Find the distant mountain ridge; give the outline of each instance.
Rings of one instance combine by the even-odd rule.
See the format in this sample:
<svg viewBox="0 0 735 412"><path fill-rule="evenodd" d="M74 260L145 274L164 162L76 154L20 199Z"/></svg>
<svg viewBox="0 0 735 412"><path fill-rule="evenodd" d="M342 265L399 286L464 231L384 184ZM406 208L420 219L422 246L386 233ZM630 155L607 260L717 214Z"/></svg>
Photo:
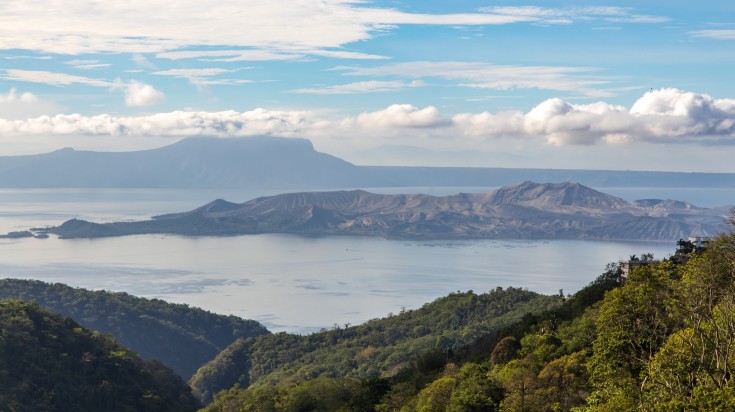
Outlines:
<svg viewBox="0 0 735 412"><path fill-rule="evenodd" d="M261 136L244 138L189 138L161 148L129 152L103 152L79 151L68 148L44 154L19 156L0 156L0 188L172 188L203 189L252 189L263 188L287 190L303 190L372 187L400 187L421 186L496 187L526 180L544 182L574 181L591 187L735 187L735 173L691 173L591 170L484 168L446 167L398 167L358 166L333 156L316 151L307 139L266 137Z"/></svg>
<svg viewBox="0 0 735 412"><path fill-rule="evenodd" d="M309 140L260 137L243 139L190 138L162 148L130 152L103 152L77 151L69 148L42 155L0 157L0 187L62 187L175 188L308 187L314 182L320 182L329 186L343 186L353 177L355 166L338 158L315 151Z"/></svg>
<svg viewBox="0 0 735 412"><path fill-rule="evenodd" d="M475 194L462 193L451 196L440 197L418 194L388 195L370 193L362 190L350 191L292 193L254 199L239 205L219 199L188 212L161 215L147 221L100 224L73 219L46 231L67 238L84 238L156 233L163 233L193 236L220 236L265 233L285 233L315 235L350 235L410 239L471 239L494 238L655 240L677 240L693 234L710 235L722 230L727 210L687 207L685 202L664 200L647 200L632 203L576 183L523 183L502 187L492 192Z"/></svg>

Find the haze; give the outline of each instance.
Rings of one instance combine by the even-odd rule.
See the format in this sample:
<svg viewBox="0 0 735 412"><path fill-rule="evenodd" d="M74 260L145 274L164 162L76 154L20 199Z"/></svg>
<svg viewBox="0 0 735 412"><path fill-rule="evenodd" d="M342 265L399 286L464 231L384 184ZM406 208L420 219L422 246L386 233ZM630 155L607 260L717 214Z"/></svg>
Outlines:
<svg viewBox="0 0 735 412"><path fill-rule="evenodd" d="M308 138L317 149L361 165L419 165L732 172L735 103L731 72L735 58L735 28L728 18L735 11L732 1L710 1L706 7L687 1L611 1L590 6L588 2L498 2L290 1L221 1L212 4L183 0L173 5L162 0L97 2L90 0L62 0L30 6L25 0L7 0L0 21L0 155L41 153L63 148L123 151L160 147L189 136L238 137L257 135Z"/></svg>

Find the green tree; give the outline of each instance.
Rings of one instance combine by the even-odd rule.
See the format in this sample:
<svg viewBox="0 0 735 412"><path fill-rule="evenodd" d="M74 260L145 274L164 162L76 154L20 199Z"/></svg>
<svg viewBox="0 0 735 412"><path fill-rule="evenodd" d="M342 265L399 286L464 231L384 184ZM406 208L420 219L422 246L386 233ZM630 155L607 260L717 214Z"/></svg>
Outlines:
<svg viewBox="0 0 735 412"><path fill-rule="evenodd" d="M681 325L681 317L676 304L678 276L670 263L638 267L632 271L623 287L608 292L602 304L596 324L597 328L597 336L593 344L593 354L588 363L591 380L595 390L589 401L595 410L624 410L638 407L642 401L642 391L641 373L671 334Z"/></svg>

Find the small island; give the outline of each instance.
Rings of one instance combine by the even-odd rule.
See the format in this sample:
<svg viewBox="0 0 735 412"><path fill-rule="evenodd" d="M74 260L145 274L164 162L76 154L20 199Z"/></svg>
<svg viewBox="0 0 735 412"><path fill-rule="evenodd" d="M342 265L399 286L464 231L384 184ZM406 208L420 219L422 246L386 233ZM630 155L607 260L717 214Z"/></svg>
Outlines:
<svg viewBox="0 0 735 412"><path fill-rule="evenodd" d="M9 239L16 239L23 238L34 237L34 233L30 231L13 231L4 235L0 235L0 238ZM48 235L45 236L48 237Z"/></svg>

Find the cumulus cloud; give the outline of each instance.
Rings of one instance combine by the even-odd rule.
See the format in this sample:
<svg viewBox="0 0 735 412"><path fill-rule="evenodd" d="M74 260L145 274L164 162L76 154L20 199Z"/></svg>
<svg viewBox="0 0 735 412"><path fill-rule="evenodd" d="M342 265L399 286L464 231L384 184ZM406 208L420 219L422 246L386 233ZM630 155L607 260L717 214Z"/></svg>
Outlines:
<svg viewBox="0 0 735 412"><path fill-rule="evenodd" d="M0 120L0 132L9 135L87 135L110 136L173 136L177 137L198 136L245 136L261 134L287 134L313 128L317 122L308 112L288 111L271 111L263 109L256 109L248 112L227 111L217 112L178 111L145 116L127 117L107 115L85 116L78 114L49 116L45 116L19 121Z"/></svg>
<svg viewBox="0 0 735 412"><path fill-rule="evenodd" d="M33 103L37 101L37 97L33 94L29 92L25 92L19 94L16 88L11 88L6 94L0 93L0 104L5 103Z"/></svg>
<svg viewBox="0 0 735 412"><path fill-rule="evenodd" d="M694 137L725 136L735 134L735 99L715 99L708 95L681 91L677 89L669 88L648 92L631 107L630 114L643 122L646 134L653 138L678 138L689 139Z"/></svg>
<svg viewBox="0 0 735 412"><path fill-rule="evenodd" d="M735 143L735 99L715 99L708 95L682 91L677 89L667 88L645 93L630 109L602 102L585 105L576 105L557 98L544 101L525 114L518 112L510 113L501 118L487 114L480 116L457 115L452 120L467 133L488 136L508 135L513 136L541 136L550 144L558 145L579 144L589 145L601 142L618 143L638 140L660 142L682 142ZM468 118L475 119L471 126L467 128Z"/></svg>
<svg viewBox="0 0 735 412"><path fill-rule="evenodd" d="M0 120L0 135L92 135L139 136L232 136L267 135L306 137L336 141L340 139L374 143L403 139L408 144L413 139L437 138L445 142L460 144L470 138L473 142L482 141L522 139L526 141L537 141L559 146L570 145L619 144L624 142L726 144L735 144L735 99L716 99L708 95L682 91L677 89L661 89L646 93L629 108L602 102L579 105L557 98L544 101L525 113L520 111L461 113L449 117L433 106L421 108L408 104L395 104L384 109L351 116L330 115L319 112L258 109L244 112L229 111L215 112L177 111L146 116L132 117L66 115L46 116L23 120ZM148 90L139 102L149 102L155 94ZM140 84L140 90L146 90L145 85Z"/></svg>
<svg viewBox="0 0 735 412"><path fill-rule="evenodd" d="M24 119L41 115L41 114L57 112L59 108L51 102L41 99L34 94L29 92L20 92L15 88L10 88L7 93L0 92L0 119Z"/></svg>
<svg viewBox="0 0 735 412"><path fill-rule="evenodd" d="M140 106L148 106L159 102L164 98L164 94L148 84L134 80L125 83L119 80L111 81L87 77L47 71L37 71L13 69L6 69L4 75L0 75L0 79L46 84L54 86L65 86L77 84L95 87L105 87L114 90L123 90L124 92L126 105L131 107Z"/></svg>
<svg viewBox="0 0 735 412"><path fill-rule="evenodd" d="M394 104L383 110L362 113L356 117L355 121L360 128L378 128L382 129L401 128L426 128L446 126L447 122L443 118L438 109L432 106L428 106L422 109L416 107L408 104Z"/></svg>
<svg viewBox="0 0 735 412"><path fill-rule="evenodd" d="M155 104L163 100L164 98L164 94L156 89L151 85L134 80L125 86L125 102L127 106L135 107L142 106L147 106Z"/></svg>

